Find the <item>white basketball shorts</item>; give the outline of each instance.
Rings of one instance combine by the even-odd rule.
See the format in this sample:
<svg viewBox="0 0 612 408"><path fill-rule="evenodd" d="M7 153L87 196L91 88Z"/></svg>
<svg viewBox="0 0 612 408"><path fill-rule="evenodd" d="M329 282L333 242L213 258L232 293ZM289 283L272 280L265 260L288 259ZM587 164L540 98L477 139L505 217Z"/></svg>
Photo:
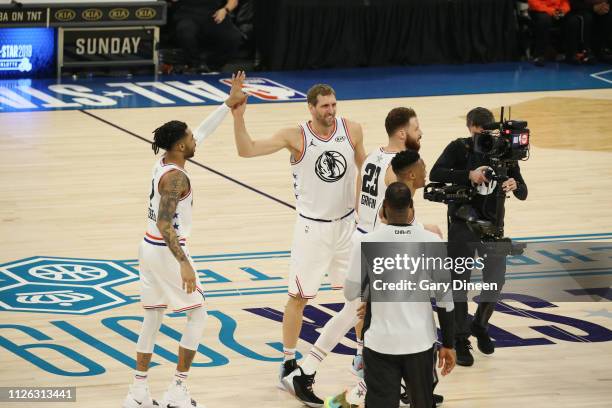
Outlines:
<svg viewBox="0 0 612 408"><path fill-rule="evenodd" d="M354 216L350 216L338 221L328 222L313 221L298 215L295 226L291 253L288 289L289 295L293 297L299 296L305 299L311 299L315 297L326 273L333 289L342 289L345 282L351 246L351 239L355 226Z"/></svg>
<svg viewBox="0 0 612 408"><path fill-rule="evenodd" d="M183 289L179 263L165 244L163 240L159 241L148 236L140 243L139 254L139 263L141 290L141 301L145 309L169 308L175 312L182 312L203 306L204 294L196 271L196 291L189 294ZM195 266L185 245L183 248L195 270Z"/></svg>

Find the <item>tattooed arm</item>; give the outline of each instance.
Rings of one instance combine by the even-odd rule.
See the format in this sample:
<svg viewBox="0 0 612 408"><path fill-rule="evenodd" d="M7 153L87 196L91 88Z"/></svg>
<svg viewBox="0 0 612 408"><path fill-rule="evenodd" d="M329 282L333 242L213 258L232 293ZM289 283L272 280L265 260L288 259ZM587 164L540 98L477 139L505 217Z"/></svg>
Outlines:
<svg viewBox="0 0 612 408"><path fill-rule="evenodd" d="M187 256L180 246L179 239L173 227L173 217L180 199L189 189L189 182L186 176L180 171L174 170L169 172L161 179L159 187L161 198L158 213L157 226L168 247L180 265L181 276L183 283L183 288L188 293L192 293L195 289L196 283L195 272Z"/></svg>

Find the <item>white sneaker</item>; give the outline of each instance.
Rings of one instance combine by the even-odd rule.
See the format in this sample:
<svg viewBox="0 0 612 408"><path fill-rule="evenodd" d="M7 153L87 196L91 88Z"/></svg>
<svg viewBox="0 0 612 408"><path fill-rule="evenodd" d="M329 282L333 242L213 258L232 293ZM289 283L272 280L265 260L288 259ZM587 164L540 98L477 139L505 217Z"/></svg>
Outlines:
<svg viewBox="0 0 612 408"><path fill-rule="evenodd" d="M159 407L158 403L151 397L149 389L146 383L142 385L138 385L134 384L130 386L128 394L125 399L123 403L122 408L155 408Z"/></svg>
<svg viewBox="0 0 612 408"><path fill-rule="evenodd" d="M186 385L179 381L175 381L170 385L168 389L164 394L160 408L205 408L205 406L197 403L194 399L192 399L186 386Z"/></svg>

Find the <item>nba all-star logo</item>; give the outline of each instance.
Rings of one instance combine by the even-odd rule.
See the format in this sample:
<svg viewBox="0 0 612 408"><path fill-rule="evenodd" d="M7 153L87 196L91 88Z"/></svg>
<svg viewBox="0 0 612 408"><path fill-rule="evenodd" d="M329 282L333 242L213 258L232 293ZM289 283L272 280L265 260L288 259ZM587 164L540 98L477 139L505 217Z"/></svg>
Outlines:
<svg viewBox="0 0 612 408"><path fill-rule="evenodd" d="M347 165L345 157L340 153L336 151L325 151L318 158L315 165L315 172L321 180L329 183L338 181L343 177L346 171Z"/></svg>

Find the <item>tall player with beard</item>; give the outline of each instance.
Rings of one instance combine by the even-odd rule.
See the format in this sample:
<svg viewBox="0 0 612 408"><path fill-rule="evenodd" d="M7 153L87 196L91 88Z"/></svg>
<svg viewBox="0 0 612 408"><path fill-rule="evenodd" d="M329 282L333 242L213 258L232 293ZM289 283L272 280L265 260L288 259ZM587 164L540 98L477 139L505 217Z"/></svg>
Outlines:
<svg viewBox="0 0 612 408"><path fill-rule="evenodd" d="M295 349L301 328L304 308L308 301L316 296L325 273L330 276L333 289L341 289L344 283L352 235L355 228L354 214L355 208L355 188L357 172L365 157L362 130L359 124L336 116L336 101L335 92L329 85L317 84L308 91L307 98L311 119L294 127L282 129L267 139L252 140L246 128L244 118L246 103L233 110L235 142L240 157L252 157L268 155L283 149L289 150L298 217L296 221L290 261L289 288L289 298L285 308L283 320L283 335L284 361L281 367L280 378L283 388L295 394L297 398L311 406L320 406L324 403L313 392L314 373L307 374L296 364Z"/></svg>
<svg viewBox="0 0 612 408"><path fill-rule="evenodd" d="M382 215L382 203L388 185L396 181L401 181L408 185L413 195L417 189L422 188L425 183L425 165L418 153L421 146L422 132L415 111L410 108L401 107L392 109L385 120L385 127L389 137L389 142L387 146L378 148L368 155L361 169L362 177L361 190L358 195L359 205L359 223L353 239L354 242L363 234L371 232L382 223L386 223ZM363 346L361 332L357 330L358 351L353 361L352 373L362 378L358 384L350 390L326 399L325 406L335 408L356 407L364 403L365 395L367 390L363 377L363 359L361 354ZM436 224L422 224L414 219L414 210L411 210L411 219L425 229L441 236L441 230ZM346 301L343 311L348 308L356 320L357 309L361 303L357 301ZM402 391L402 402L409 400L409 396L406 391ZM435 395L436 401L441 401L444 397ZM315 345L315 348L325 334L325 330ZM343 334L333 339L337 342L342 338ZM356 326L362 326L362 319Z"/></svg>
<svg viewBox="0 0 612 408"><path fill-rule="evenodd" d="M407 108L395 108L389 112L385 121L385 125L389 139L387 146L379 148L368 156L361 167L361 172L363 179L359 178L357 198L358 202L359 222L357 235L372 231L376 223L376 214L379 207L378 200L382 203L387 185L396 180L389 164L395 154L408 148L419 149L422 133L414 110ZM318 406L320 399L312 393L315 398L309 399L299 398L301 392L299 388L301 384L293 379L303 373L308 376L314 376L319 365L327 355L338 343L351 327L358 323L357 310L360 304L359 299L351 302L346 302L342 310L328 321L322 330L320 336L299 368L282 380L288 389L294 388L297 397L309 406ZM355 358L354 370L355 374L363 376L363 372L360 366L362 346L358 348L358 354ZM361 320L355 330L360 336L361 328Z"/></svg>

